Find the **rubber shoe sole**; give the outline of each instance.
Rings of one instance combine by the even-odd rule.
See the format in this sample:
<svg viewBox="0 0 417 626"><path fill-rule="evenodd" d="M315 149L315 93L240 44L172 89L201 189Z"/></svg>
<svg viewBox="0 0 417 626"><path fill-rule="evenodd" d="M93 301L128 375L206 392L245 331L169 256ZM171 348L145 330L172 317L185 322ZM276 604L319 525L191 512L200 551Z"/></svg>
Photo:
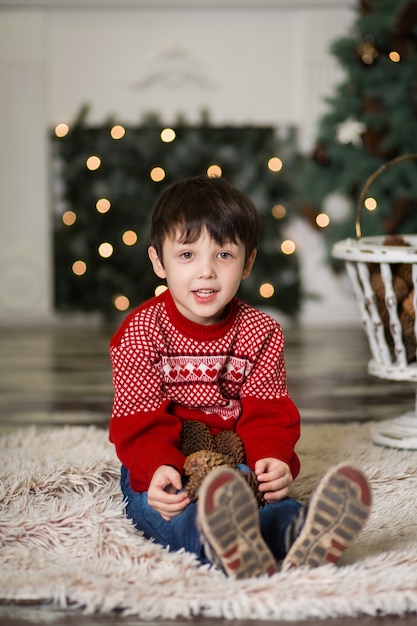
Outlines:
<svg viewBox="0 0 417 626"><path fill-rule="evenodd" d="M227 468L218 468L209 473L200 486L198 504L198 522L203 535L210 545L210 549L214 552L224 571L228 576L240 579L255 577L265 575L272 576L277 570L275 559L262 538L259 522L259 511L252 491L245 480L235 470Z"/></svg>
<svg viewBox="0 0 417 626"><path fill-rule="evenodd" d="M369 516L371 504L371 494L368 482L365 476L358 468L345 464L341 464L333 468L323 477L308 503L308 511L304 525L298 537L290 548L282 564L282 571L304 566L312 568L331 563L336 564L343 553L350 545L363 528Z"/></svg>

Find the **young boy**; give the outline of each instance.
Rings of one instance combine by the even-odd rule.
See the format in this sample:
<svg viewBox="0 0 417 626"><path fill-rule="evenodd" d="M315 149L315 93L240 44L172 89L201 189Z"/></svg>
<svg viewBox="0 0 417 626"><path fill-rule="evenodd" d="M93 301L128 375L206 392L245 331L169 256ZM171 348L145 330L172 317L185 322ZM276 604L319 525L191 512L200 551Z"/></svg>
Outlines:
<svg viewBox="0 0 417 626"><path fill-rule="evenodd" d="M285 570L295 566L315 566L336 561L364 526L370 507L370 491L364 475L357 469L343 464L328 471L306 507L288 496L290 485L299 473L299 461L294 449L300 430L299 413L288 394L283 352L284 340L280 325L271 317L235 298L241 281L249 276L256 257L259 226L257 210L249 199L223 179L198 176L170 185L160 196L152 210L149 255L156 276L167 281L168 290L146 302L129 314L110 342L115 394L109 434L122 464L121 485L128 517L145 536L174 551L182 548L196 554L201 562L218 564L226 574L238 578L274 574L279 560ZM207 425L213 435L226 429L236 432L243 442L247 466L254 471L267 505L258 510L254 495L238 471L224 467L210 472L200 487L197 504L191 503L183 487L184 456L180 450L182 426L186 420L197 420Z"/></svg>

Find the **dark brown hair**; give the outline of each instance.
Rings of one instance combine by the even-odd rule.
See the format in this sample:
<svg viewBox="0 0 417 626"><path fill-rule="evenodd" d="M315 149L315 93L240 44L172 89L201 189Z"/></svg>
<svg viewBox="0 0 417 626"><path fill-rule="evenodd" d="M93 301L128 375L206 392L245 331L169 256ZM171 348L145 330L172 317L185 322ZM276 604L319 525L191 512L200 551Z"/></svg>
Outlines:
<svg viewBox="0 0 417 626"><path fill-rule="evenodd" d="M176 182L165 189L158 198L152 210L150 240L152 246L156 249L159 258L162 263L162 245L166 237L172 237L178 230L182 235L182 243L192 243L198 239L205 227L212 239L221 245L229 241L235 243L239 241L245 245L246 261L258 244L259 220L256 208L249 198L221 177L212 178L205 175L201 175Z"/></svg>

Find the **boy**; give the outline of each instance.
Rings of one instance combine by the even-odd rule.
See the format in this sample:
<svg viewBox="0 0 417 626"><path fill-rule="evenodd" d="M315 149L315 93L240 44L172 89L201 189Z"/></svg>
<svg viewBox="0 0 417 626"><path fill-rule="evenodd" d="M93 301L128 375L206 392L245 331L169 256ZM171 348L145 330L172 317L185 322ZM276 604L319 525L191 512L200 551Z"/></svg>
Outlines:
<svg viewBox="0 0 417 626"><path fill-rule="evenodd" d="M171 550L185 549L196 554L200 561L214 563L236 578L273 574L282 560L284 570L299 565L314 566L336 561L363 527L370 509L370 491L363 473L349 466L338 466L326 474L306 508L288 496L289 488L301 468L294 448L300 433L300 416L288 393L283 353L284 341L280 325L269 316L235 298L240 282L249 276L256 257L259 226L257 210L249 199L223 179L198 176L170 185L159 197L152 211L149 256L156 276L167 281L168 290L138 307L126 319L110 341L115 395L109 434L122 464L121 485L128 516L143 534ZM258 511L252 491L237 471L223 467L209 473L200 488L197 505L191 502L182 487L184 456L180 450L182 423L187 420L199 420L208 426L212 434L228 429L238 433L244 445L247 465L254 471L267 505Z"/></svg>

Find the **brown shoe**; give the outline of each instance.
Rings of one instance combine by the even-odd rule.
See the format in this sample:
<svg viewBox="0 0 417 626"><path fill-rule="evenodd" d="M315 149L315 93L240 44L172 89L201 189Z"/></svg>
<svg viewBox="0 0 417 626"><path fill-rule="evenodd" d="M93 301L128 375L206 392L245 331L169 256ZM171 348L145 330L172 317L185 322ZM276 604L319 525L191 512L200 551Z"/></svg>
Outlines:
<svg viewBox="0 0 417 626"><path fill-rule="evenodd" d="M292 544L282 564L282 571L303 566L312 568L331 563L335 564L350 545L363 528L369 516L371 504L371 494L368 482L361 470L347 464L340 464L330 469L318 485L306 507L306 515L304 523L298 536Z"/></svg>
<svg viewBox="0 0 417 626"><path fill-rule="evenodd" d="M203 481L199 490L198 509L198 523L206 550L206 555L214 564L219 565L228 576L241 579L266 575L270 576L277 571L275 559L263 539L261 534L259 521L259 510L253 493L247 483L235 469L220 467L210 472Z"/></svg>

